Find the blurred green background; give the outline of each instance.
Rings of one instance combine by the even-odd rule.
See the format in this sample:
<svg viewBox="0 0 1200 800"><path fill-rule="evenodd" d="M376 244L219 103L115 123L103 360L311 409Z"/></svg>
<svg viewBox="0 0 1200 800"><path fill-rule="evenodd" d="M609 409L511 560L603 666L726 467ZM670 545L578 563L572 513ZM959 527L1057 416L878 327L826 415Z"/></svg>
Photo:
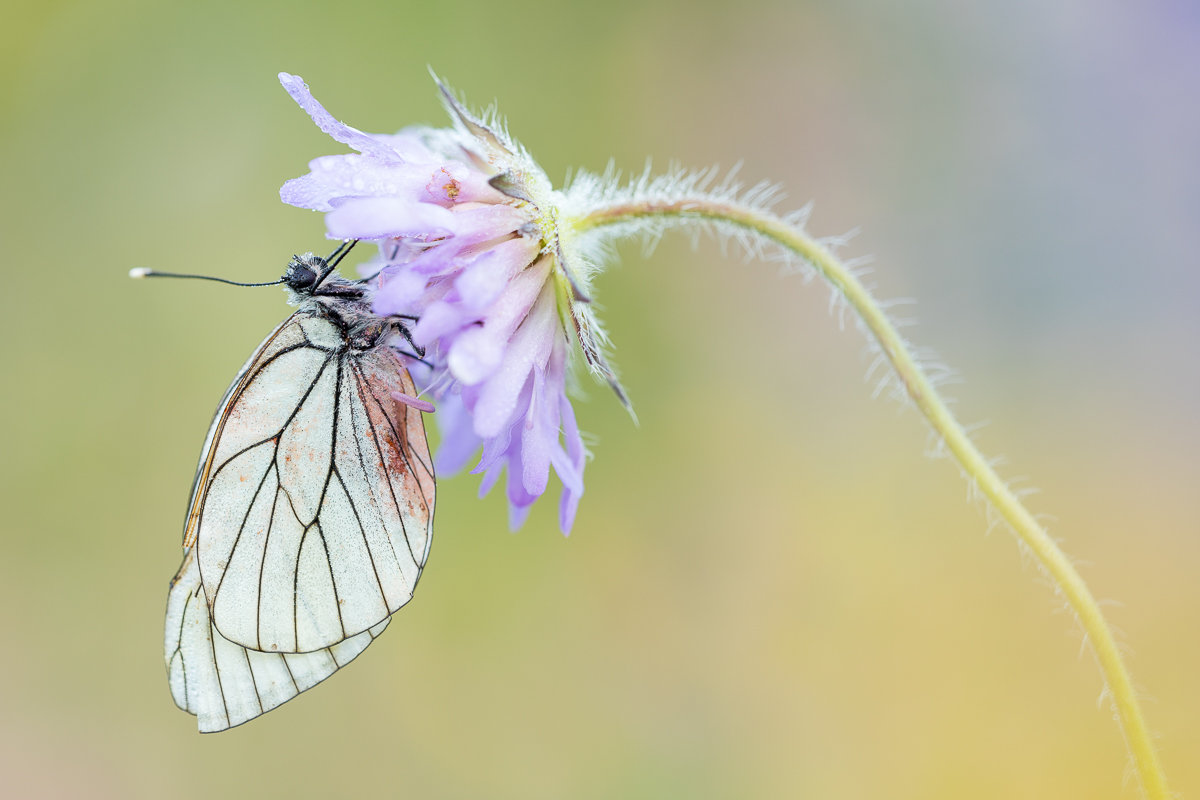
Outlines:
<svg viewBox="0 0 1200 800"><path fill-rule="evenodd" d="M862 226L847 255L876 254L879 295L919 297L914 340L937 348L968 380L953 391L963 421L994 420L978 440L1044 492L1030 500L1072 554L1126 636L1173 789L1200 797L1200 424L1200 271L1200 14L1190 2L682 2L66 2L17 0L0 6L0 230L5 295L0 356L0 795L25 798L397 797L402 798L1123 798L1124 749L1079 636L1006 533L990 534L952 465L922 457L926 434L916 416L868 395L861 337L828 316L826 290L703 244L668 238L649 261L633 243L598 286L641 428L598 386L578 411L596 451L575 533L564 539L546 502L517 536L508 534L501 498L475 499L476 477L441 482L435 547L418 596L362 659L318 689L245 727L201 738L166 690L160 627L194 463L213 408L240 362L287 310L279 290L127 281L133 265L262 281L277 276L292 253L325 248L321 216L281 205L276 190L317 155L345 151L318 131L275 82L280 69L300 74L338 117L371 132L443 119L426 63L481 105L497 97L515 132L557 181L572 167L721 164L787 185L786 209L816 199L811 230L826 236Z"/></svg>

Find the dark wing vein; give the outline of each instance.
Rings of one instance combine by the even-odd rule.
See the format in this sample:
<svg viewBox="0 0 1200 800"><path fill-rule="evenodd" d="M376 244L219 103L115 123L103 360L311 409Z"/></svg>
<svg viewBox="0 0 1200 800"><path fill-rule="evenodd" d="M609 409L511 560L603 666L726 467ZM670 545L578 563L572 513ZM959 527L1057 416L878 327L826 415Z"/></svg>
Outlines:
<svg viewBox="0 0 1200 800"><path fill-rule="evenodd" d="M301 693L301 692L292 672L286 656L283 654L279 654L279 655L292 683L297 695Z"/></svg>
<svg viewBox="0 0 1200 800"><path fill-rule="evenodd" d="M247 507L246 512L240 525L225 568L213 592L213 606L215 607L216 598L219 593L225 577L229 571L227 565L231 564L250 514L254 507L260 492L272 470L277 468L274 459L266 470Z"/></svg>
<svg viewBox="0 0 1200 800"><path fill-rule="evenodd" d="M421 484L412 468L409 458L409 450L406 430L403 436L396 428L395 424L373 392L367 392L380 410L388 424L396 441L400 445L399 450L409 471L420 490ZM430 511L425 500L424 492L419 491L422 503L426 511ZM431 479L435 479L430 469L418 459ZM409 413L407 405L404 410L405 422Z"/></svg>
<svg viewBox="0 0 1200 800"><path fill-rule="evenodd" d="M356 421L356 404L350 403L353 439L358 457L359 465L363 475L364 485L370 486L372 482L367 474L365 459L362 449L361 439ZM402 532L404 532L403 517L398 506L384 460L380 451L380 465L399 519L401 524ZM367 424L371 426L372 436L378 450L379 444L364 401L361 395L362 381L356 364L355 371L356 384L359 391L359 399L362 405ZM393 537L384 520L381 512L380 520L384 523L384 528L387 540L398 569L403 578L403 571L400 567L400 560L395 548ZM408 543L408 538L405 531L406 545L415 564L417 559L412 554L411 547ZM387 605L387 600L385 595L385 605Z"/></svg>
<svg viewBox="0 0 1200 800"><path fill-rule="evenodd" d="M199 589L195 592L189 594L184 606L179 627L179 631L178 642L174 651L168 664L178 655L180 659L181 668L183 676L183 685L184 711L191 711L188 707L189 703L187 668L187 659L181 651L188 609L192 600L196 599Z"/></svg>
<svg viewBox="0 0 1200 800"><path fill-rule="evenodd" d="M260 363L255 365L252 372L242 386L242 391L238 392L238 397L257 379L265 368L282 356L300 349L314 349L326 352L324 349L311 344L306 339L305 343L299 344L291 345L282 349Z"/></svg>
<svg viewBox="0 0 1200 800"><path fill-rule="evenodd" d="M278 499L281 489L277 482L277 488L273 501L264 541L257 588L256 613L256 640L260 651L262 650L261 633L262 601L262 590L263 574L265 569L266 559L278 505ZM278 473L277 464L273 462L272 466Z"/></svg>
<svg viewBox="0 0 1200 800"><path fill-rule="evenodd" d="M210 617L209 624L210 631L209 642L214 670L217 679L218 689L220 690L222 706L227 724L230 720L230 717L224 691L219 663L216 656L215 647L216 637L220 635Z"/></svg>
<svg viewBox="0 0 1200 800"><path fill-rule="evenodd" d="M386 594L383 589L377 566L360 517L357 509L339 472L334 466L333 473L337 478L358 525L365 549L372 566L373 573L376 579L384 609L390 611L389 603Z"/></svg>
<svg viewBox="0 0 1200 800"><path fill-rule="evenodd" d="M295 519L302 529L300 541L296 553L296 564L294 568L293 600L291 605L293 612L293 641L297 648L299 643L298 630L298 596L299 562L303 549L304 542L308 534L309 529L299 517L289 494L281 485L281 489L287 499L289 507Z"/></svg>
<svg viewBox="0 0 1200 800"><path fill-rule="evenodd" d="M249 655L249 649L243 647L242 650L250 676L250 684L254 692L259 709L259 715L265 713L262 702L262 697L258 690L253 668Z"/></svg>
<svg viewBox="0 0 1200 800"><path fill-rule="evenodd" d="M297 549L297 561L294 569L293 578L293 599L292 603L293 617L293 644L298 650L299 646L298 623L298 603L299 560L303 551L304 544L310 529L304 528L302 532L299 545ZM297 514L297 520L303 527L303 522L300 521ZM293 506L293 513L295 516L295 511Z"/></svg>
<svg viewBox="0 0 1200 800"><path fill-rule="evenodd" d="M202 482L211 466L208 460L209 454L215 454L215 448L220 439L226 413L260 374L265 367L284 354L309 346L308 344L288 346L259 364L254 363L255 356L244 366L227 389L218 405L209 428L210 436L206 435L205 446L198 466L189 498L188 512L185 518L185 541L193 513L197 512L197 501L203 502L203 497L199 497ZM255 355L267 348L294 317L294 314L278 326L257 349ZM309 348L326 352L322 348L314 347ZM253 374L246 377L252 368Z"/></svg>
<svg viewBox="0 0 1200 800"><path fill-rule="evenodd" d="M329 355L323 363L301 398L277 432L273 435L247 447L232 455L220 464L208 479L205 489L205 500L207 496L207 492L220 473L222 469L244 454L258 447L270 442L274 442L278 445L278 440L297 415L307 401L324 372L334 357ZM232 563L233 555L236 551L246 521L262 486L271 469L275 469L276 475L280 475L278 460L278 446L273 452L271 465L267 470L253 498L247 508L246 514L231 549L228 563ZM227 570L222 575L217 587L213 593L212 608L215 608L215 600ZM202 505L197 530L203 525L203 507ZM259 595L261 604L261 564L260 567L260 574ZM338 380L340 385L341 367L339 362ZM289 349L294 350L303 347L303 345L296 345ZM219 437L215 437L212 447L216 447ZM256 637L258 634L259 625L256 619ZM328 474L325 481L327 487L329 479ZM335 428L334 432L336 437L336 417L334 423ZM293 515L295 513L294 504L292 506ZM281 480L278 485L283 488ZM255 373L256 378L261 370ZM291 505L291 499L289 494L288 499ZM305 526L302 520L300 525ZM331 455L331 467L332 465L332 453ZM265 550L264 552L264 564L265 562ZM335 394L335 405L337 399ZM322 501L324 496L323 488ZM318 514L320 506L318 504Z"/></svg>
<svg viewBox="0 0 1200 800"><path fill-rule="evenodd" d="M360 392L360 396L363 400L364 408L366 415L366 423L370 427L373 441L377 450L384 473L386 483L401 526L402 533L405 539L406 545L412 558L418 569L422 566L412 549L404 519L404 515L399 505L387 466L388 462L382 451L382 447L379 440L378 432L369 412L366 408L366 401L365 397L369 396L376 401L376 406L380 405L368 387ZM361 390L363 389L362 384L366 382L365 378L360 373L356 366L356 376ZM403 458L404 448L400 447L399 449ZM385 420L387 418L386 412L384 413ZM381 405L379 410L383 411ZM406 464L408 463L405 457ZM411 472L411 466L409 468Z"/></svg>
<svg viewBox="0 0 1200 800"><path fill-rule="evenodd" d="M337 582L332 569L332 563L330 558L328 544L319 520L315 525L326 555L326 563L328 567L334 594L335 601L335 605L339 618L339 623L342 629L343 637L346 637L345 625L342 616L341 601L338 590Z"/></svg>
<svg viewBox="0 0 1200 800"><path fill-rule="evenodd" d="M329 569L336 607L343 636L346 636L345 627L342 615L341 603L336 579L333 573L331 560L327 541L319 521L321 513L334 471L335 450L337 438L337 429L342 373L342 364L340 358L335 386L331 441L330 446L330 460L326 477L319 500L316 506L316 518L313 523L317 529L325 554L326 563ZM299 648L299 640L297 635L296 647ZM298 581L298 563L297 565L297 583Z"/></svg>
<svg viewBox="0 0 1200 800"><path fill-rule="evenodd" d="M310 689L327 680L350 663L342 664L334 655L332 647L329 647L303 654L267 654L281 658L291 680L295 693L291 696L272 707L272 711L289 702ZM306 689L300 689L298 684L295 680L286 656L308 656L313 655L323 651L328 657L333 666L332 670ZM233 721L226 712L226 721L227 727L214 731L208 731L204 733L215 732L220 732L244 725L256 717L250 717L236 724L229 724ZM379 636L369 629L368 634L372 642ZM350 661L352 661L364 651L360 650ZM260 695L258 706L262 707ZM257 686L255 690L257 695Z"/></svg>
<svg viewBox="0 0 1200 800"><path fill-rule="evenodd" d="M332 357L324 362L302 397L289 416L274 434L246 447L229 457L219 465L207 481L206 492L215 480L221 469L240 456L260 445L278 439L302 408L328 365Z"/></svg>

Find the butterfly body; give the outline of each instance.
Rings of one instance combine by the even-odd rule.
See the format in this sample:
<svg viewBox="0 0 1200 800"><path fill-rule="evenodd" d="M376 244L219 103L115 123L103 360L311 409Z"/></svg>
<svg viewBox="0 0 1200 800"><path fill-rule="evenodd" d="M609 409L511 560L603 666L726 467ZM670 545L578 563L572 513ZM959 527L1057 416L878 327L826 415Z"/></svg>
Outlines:
<svg viewBox="0 0 1200 800"><path fill-rule="evenodd" d="M390 615L410 600L430 551L434 503L434 474L420 412L391 398L391 393L416 394L406 367L390 343L408 334L401 321L371 314L365 285L330 276L325 259L308 255L293 260L284 279L297 310L265 339L231 384L217 410L200 459L184 529L184 562L171 587L168 608L166 650L169 678L177 705L199 716L201 730L223 730L261 714L318 682L361 652L386 625Z"/></svg>

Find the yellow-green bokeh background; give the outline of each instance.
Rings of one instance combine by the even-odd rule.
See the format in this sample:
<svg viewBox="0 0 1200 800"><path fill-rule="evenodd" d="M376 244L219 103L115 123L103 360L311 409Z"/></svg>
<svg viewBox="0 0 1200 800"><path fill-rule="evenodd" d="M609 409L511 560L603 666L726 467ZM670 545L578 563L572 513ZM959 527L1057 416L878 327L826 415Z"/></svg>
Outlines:
<svg viewBox="0 0 1200 800"><path fill-rule="evenodd" d="M784 181L793 205L816 199L812 230L828 235L863 226L848 255L876 254L880 296L918 296L916 341L936 347L969 381L953 390L964 421L991 419L979 442L1044 491L1032 499L1082 568L1128 641L1173 788L1200 797L1200 425L1200 272L1200 16L1185 0L1146 2L674 2L67 2L17 0L0 7L0 243L5 303L0 319L0 796L78 798L351 797L446 798L1123 798L1124 745L1099 696L1101 679L1066 617L1005 533L990 534L952 466L923 458L924 427L863 385L862 338L827 315L825 289L676 237L646 261L635 244L598 285L641 425L636 429L601 388L578 407L582 425L598 439L578 522L569 540L558 534L550 502L510 536L499 497L478 501L472 476L441 483L436 543L418 596L362 659L315 691L243 728L204 738L169 699L161 657L161 619L194 461L214 404L243 357L286 311L281 292L126 280L132 265L270 280L293 252L323 248L321 217L280 204L276 189L315 156L344 150L318 132L274 81L280 69L301 74L336 115L365 130L443 119L425 64L431 64L478 104L498 97L513 129L557 181L572 166L737 162L747 178Z"/></svg>

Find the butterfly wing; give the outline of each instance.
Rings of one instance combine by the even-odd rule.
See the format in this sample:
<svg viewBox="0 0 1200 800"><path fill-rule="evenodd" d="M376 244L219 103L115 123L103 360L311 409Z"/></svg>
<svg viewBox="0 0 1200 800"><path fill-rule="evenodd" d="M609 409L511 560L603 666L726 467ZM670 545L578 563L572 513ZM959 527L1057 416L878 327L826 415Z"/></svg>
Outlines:
<svg viewBox="0 0 1200 800"><path fill-rule="evenodd" d="M244 723L279 706L322 681L358 656L387 626L389 619L334 646L303 654L265 653L247 649L224 639L212 624L194 550L189 550L170 590L165 629L165 654L169 683L174 700L180 708L196 716L200 732L218 732Z"/></svg>
<svg viewBox="0 0 1200 800"><path fill-rule="evenodd" d="M397 356L386 348L359 351L349 347L346 335L335 323L315 312L300 310L268 337L228 394L202 459L184 544L195 542L200 576L212 621L223 637L236 645L265 652L302 653L324 649L372 628L410 600L428 555L434 506L434 477L420 412L392 401L389 391L414 392L411 378Z"/></svg>
<svg viewBox="0 0 1200 800"><path fill-rule="evenodd" d="M212 445L225 420L226 413L231 399L242 385L249 370L266 357L274 355L288 344L287 337L281 342L276 342L278 336L282 330L293 322L293 318L289 317L279 324L264 340L246 361L229 386L215 412L203 445L188 504L188 513L185 519L183 547L187 549L194 544L199 518L200 506L197 502L198 495L204 487L212 465L213 450Z"/></svg>

